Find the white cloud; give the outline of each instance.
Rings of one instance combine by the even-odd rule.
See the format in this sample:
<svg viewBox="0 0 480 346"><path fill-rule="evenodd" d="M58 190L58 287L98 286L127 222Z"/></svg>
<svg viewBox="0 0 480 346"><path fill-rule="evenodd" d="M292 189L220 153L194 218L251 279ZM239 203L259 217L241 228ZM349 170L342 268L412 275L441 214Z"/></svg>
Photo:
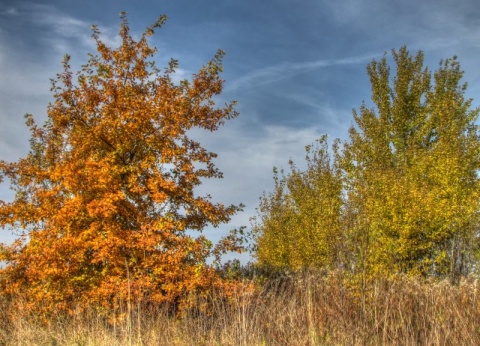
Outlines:
<svg viewBox="0 0 480 346"><path fill-rule="evenodd" d="M86 48L90 50L95 49L95 43L91 36L91 26L96 23L90 23L70 16L62 12L51 6L41 5L35 4L30 7L29 13L32 21L37 25L46 27L53 33L47 39L55 50L62 54L68 53ZM102 41L109 46L116 47L122 42L116 29L101 26L100 28Z"/></svg>
<svg viewBox="0 0 480 346"><path fill-rule="evenodd" d="M46 29L47 34L39 37L52 49L56 52L61 54L70 53L88 48L90 50L95 47L95 43L91 37L91 25L96 23L90 23L71 16L59 10L55 6L43 4L19 1L16 7L9 8L0 12L0 14L8 16L15 16L15 20L22 22L31 27L36 27ZM101 36L102 41L110 46L118 46L121 41L117 34L118 30L103 26L100 26Z"/></svg>
<svg viewBox="0 0 480 346"><path fill-rule="evenodd" d="M339 108L332 105L327 96L326 98L324 92L319 95L310 95L293 91L285 94L281 96L297 104L306 106L310 108L312 116L322 120L318 122L319 129L318 127L317 131L327 134L331 138L344 138L348 133L347 131L349 124L345 119L352 119L352 107L348 108L348 104L343 108Z"/></svg>
<svg viewBox="0 0 480 346"><path fill-rule="evenodd" d="M377 1L363 0L350 0L334 1L324 0L319 2L323 8L329 9L336 20L341 23L350 23L354 20L357 25L363 22L359 19L365 19L366 14L371 14L377 12L379 2Z"/></svg>
<svg viewBox="0 0 480 346"><path fill-rule="evenodd" d="M214 133L203 131L196 131L192 133L192 137L200 142L204 147L218 154L215 164L224 174L224 178L220 180L206 180L198 191L202 194L209 193L214 199L226 204L234 204L243 203L247 205L247 212L238 218L247 222L258 203L258 199L264 191L269 191L273 186L272 171L273 167L286 167L290 158L299 163L301 168L305 154L305 146L311 144L321 136L322 132L317 127L295 129L284 126L272 125L263 126L253 122L251 117L243 119L239 118L231 121Z"/></svg>
<svg viewBox="0 0 480 346"><path fill-rule="evenodd" d="M78 70L81 64L86 62L88 52L95 52L95 43L91 37L91 23L75 18L64 13L53 6L24 2L18 2L16 6L2 10L0 4L0 20L14 17L15 24L26 30L37 30L42 33L31 38L36 41L41 40L41 51L37 53L25 39L25 33L12 31L10 26L0 26L0 92L0 120L2 124L0 131L0 158L12 161L25 154L28 149L28 132L24 124L23 114L32 113L40 125L45 118L47 105L52 98L50 90L50 79L55 77L62 69L61 63L63 55L67 53L72 56L72 71ZM100 26L101 36L102 41L108 45L115 47L119 45L121 41L118 35L118 28L113 28L106 26ZM183 70L178 73L183 75Z"/></svg>
<svg viewBox="0 0 480 346"><path fill-rule="evenodd" d="M247 87L252 87L271 83L294 76L295 75L317 69L339 65L346 65L361 64L369 61L373 58L378 56L378 54L369 54L367 55L357 56L345 58L312 61L289 63L283 63L255 70L235 80L229 82L227 89L228 91L232 91Z"/></svg>
<svg viewBox="0 0 480 346"><path fill-rule="evenodd" d="M323 0L319 3L322 9L328 9L332 17L339 27L349 28L367 35L371 40L383 45L388 44L384 49L396 48L407 43L411 49L420 49L424 51L449 48L460 44L466 45L480 46L479 8L477 1L473 0L454 1L444 0L419 1L413 0L384 1L380 0L349 0L335 1ZM371 35L376 31L378 35Z"/></svg>
<svg viewBox="0 0 480 346"><path fill-rule="evenodd" d="M177 68L174 74L172 76L171 74L172 81L176 84L177 84L186 79L188 80L191 79L192 74L188 70L180 68Z"/></svg>
<svg viewBox="0 0 480 346"><path fill-rule="evenodd" d="M16 8L12 7L11 7L9 8L8 8L4 10L0 11L0 14L12 16L14 16L18 14L18 10Z"/></svg>
<svg viewBox="0 0 480 346"><path fill-rule="evenodd" d="M0 29L0 74L3 78L0 78L0 121L2 125L0 128L0 159L12 161L25 154L28 148L28 132L24 123L23 114L28 113L35 114L39 119L44 114L49 98L49 79L55 75L52 65L46 64L40 64L44 61L32 61L23 57L23 52L17 50L7 38L7 34Z"/></svg>

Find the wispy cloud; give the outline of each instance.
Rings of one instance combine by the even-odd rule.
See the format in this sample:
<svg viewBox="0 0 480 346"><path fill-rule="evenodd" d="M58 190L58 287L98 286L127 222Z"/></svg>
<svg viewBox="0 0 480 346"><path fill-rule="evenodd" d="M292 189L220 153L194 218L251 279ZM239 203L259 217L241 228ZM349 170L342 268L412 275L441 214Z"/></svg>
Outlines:
<svg viewBox="0 0 480 346"><path fill-rule="evenodd" d="M21 21L28 22L30 26L35 26L47 30L48 35L44 35L42 39L55 51L64 54L80 48L90 48L94 47L94 42L91 37L91 25L94 24L71 16L63 12L54 6L50 5L19 1L14 7L0 8L0 16L15 18L16 21ZM108 45L115 46L120 43L120 39L117 34L117 31L109 27L101 26L102 40Z"/></svg>
<svg viewBox="0 0 480 346"><path fill-rule="evenodd" d="M397 1L367 0L356 0L334 1L322 0L322 5L329 9L331 14L336 21L342 25L350 26L354 25L357 30L362 30L366 33L381 29L383 33L374 38L380 42L392 42L396 41L402 44L408 43L411 48L426 50L432 50L443 49L466 44L480 46L479 40L480 32L479 19L480 9L476 0L451 1L447 0L426 1L408 0Z"/></svg>
<svg viewBox="0 0 480 346"><path fill-rule="evenodd" d="M0 15L3 15L14 16L18 14L18 10L14 7L8 7L8 8L0 10Z"/></svg>
<svg viewBox="0 0 480 346"><path fill-rule="evenodd" d="M378 54L376 55L371 54L360 56L350 57L346 58L321 60L301 62L287 63L283 63L255 70L231 82L227 88L229 90L237 90L246 87L252 87L272 83L284 79L289 78L295 75L317 69L340 65L349 65L365 63L378 56Z"/></svg>
<svg viewBox="0 0 480 346"><path fill-rule="evenodd" d="M9 25L0 26L0 90L0 121L3 125L0 129L0 158L13 161L28 151L28 132L24 124L23 113L33 113L40 125L45 117L45 109L50 98L50 85L49 80L61 69L61 58L66 52L75 56L79 52L83 53L89 50L90 40L90 27L86 22L72 17L58 10L53 6L34 4L20 1L16 3L14 7L0 7L0 21L7 23L14 22L19 29L38 30L42 35L34 35L35 39L40 40L41 52L36 51L37 46L30 45L28 40L34 40L21 31L15 31Z"/></svg>
<svg viewBox="0 0 480 346"><path fill-rule="evenodd" d="M263 125L255 121L254 117L240 117L228 123L217 132L213 133L202 131L195 131L193 138L218 154L218 158L215 161L220 170L224 172L224 177L223 181L207 180L200 190L210 193L214 190L213 197L227 204L242 202L246 204L248 211L253 212L258 203L258 198L264 190L270 190L273 185L272 170L273 166L282 167L287 166L290 157L301 164L305 155L304 149L306 145L311 144L321 136L323 129L313 126L299 129L280 125Z"/></svg>

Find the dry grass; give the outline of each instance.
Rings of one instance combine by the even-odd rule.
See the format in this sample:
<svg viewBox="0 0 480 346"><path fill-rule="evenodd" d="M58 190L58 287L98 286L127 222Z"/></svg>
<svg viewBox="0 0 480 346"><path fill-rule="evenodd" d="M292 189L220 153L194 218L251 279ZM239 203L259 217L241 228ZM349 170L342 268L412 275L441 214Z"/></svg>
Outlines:
<svg viewBox="0 0 480 346"><path fill-rule="evenodd" d="M336 273L324 274L306 274L266 281L255 294L239 294L235 303L221 299L214 293L212 299L203 302L209 307L205 310L193 309L181 317L173 316L167 307L152 310L137 306L119 322L114 323L94 312L83 312L68 317L56 316L47 323L10 309L6 302L0 302L0 345L234 345L480 345L480 310L479 289L476 278L465 280L457 287L444 282L436 282L400 277L372 282L364 292L352 288L342 276Z"/></svg>

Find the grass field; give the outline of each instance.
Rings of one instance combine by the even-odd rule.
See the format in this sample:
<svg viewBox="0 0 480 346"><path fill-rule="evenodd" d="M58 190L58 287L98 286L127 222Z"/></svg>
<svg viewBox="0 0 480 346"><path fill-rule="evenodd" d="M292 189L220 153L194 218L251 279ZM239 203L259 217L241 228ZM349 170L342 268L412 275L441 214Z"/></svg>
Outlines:
<svg viewBox="0 0 480 346"><path fill-rule="evenodd" d="M47 321L26 314L5 301L0 301L0 345L231 345L453 345L480 345L480 315L479 282L473 278L464 279L459 286L452 286L446 281L439 282L401 277L373 281L362 289L356 289L338 273L303 273L263 281L255 292L244 292L228 301L215 292L198 306L179 315L173 314L170 307L145 308L139 305L125 306L121 309L111 313L110 318L100 315L93 310L74 314L70 316L55 315Z"/></svg>

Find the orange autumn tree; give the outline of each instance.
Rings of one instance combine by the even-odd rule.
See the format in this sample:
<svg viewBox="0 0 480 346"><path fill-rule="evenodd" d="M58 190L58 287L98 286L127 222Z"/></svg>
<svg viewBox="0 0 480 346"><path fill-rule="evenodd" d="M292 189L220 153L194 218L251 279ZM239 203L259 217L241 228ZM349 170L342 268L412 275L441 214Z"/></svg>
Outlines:
<svg viewBox="0 0 480 346"><path fill-rule="evenodd" d="M137 42L131 37L127 20L123 14L120 32L122 43L116 50L108 47L100 40L98 28L91 27L99 55L93 55L76 75L71 72L68 55L64 60L64 69L51 84L55 101L48 106L48 119L42 127L36 125L31 115L25 116L31 132L31 149L27 156L13 163L0 161L1 179L7 178L16 194L12 202L2 201L0 205L0 226L13 228L23 234L11 245L1 245L0 257L7 264L0 272L1 293L7 296L21 292L28 298L32 307L40 305L49 309L68 309L73 303L104 304L118 297L155 302L176 301L187 293L200 291L217 280L213 268L205 263L208 257L219 252L204 235L192 233L226 222L241 206L226 206L212 202L210 196L196 196L195 189L203 178L221 178L222 174L211 161L217 156L189 138L188 131L195 127L215 132L225 119L235 118L234 102L217 109L212 98L222 92L223 81L221 77L223 51L219 52L189 80L174 83L173 78L178 62L172 59L167 67L160 71L151 60L157 49L148 45L147 38L166 21L164 15L143 33ZM221 243L225 251L237 247L231 236Z"/></svg>

